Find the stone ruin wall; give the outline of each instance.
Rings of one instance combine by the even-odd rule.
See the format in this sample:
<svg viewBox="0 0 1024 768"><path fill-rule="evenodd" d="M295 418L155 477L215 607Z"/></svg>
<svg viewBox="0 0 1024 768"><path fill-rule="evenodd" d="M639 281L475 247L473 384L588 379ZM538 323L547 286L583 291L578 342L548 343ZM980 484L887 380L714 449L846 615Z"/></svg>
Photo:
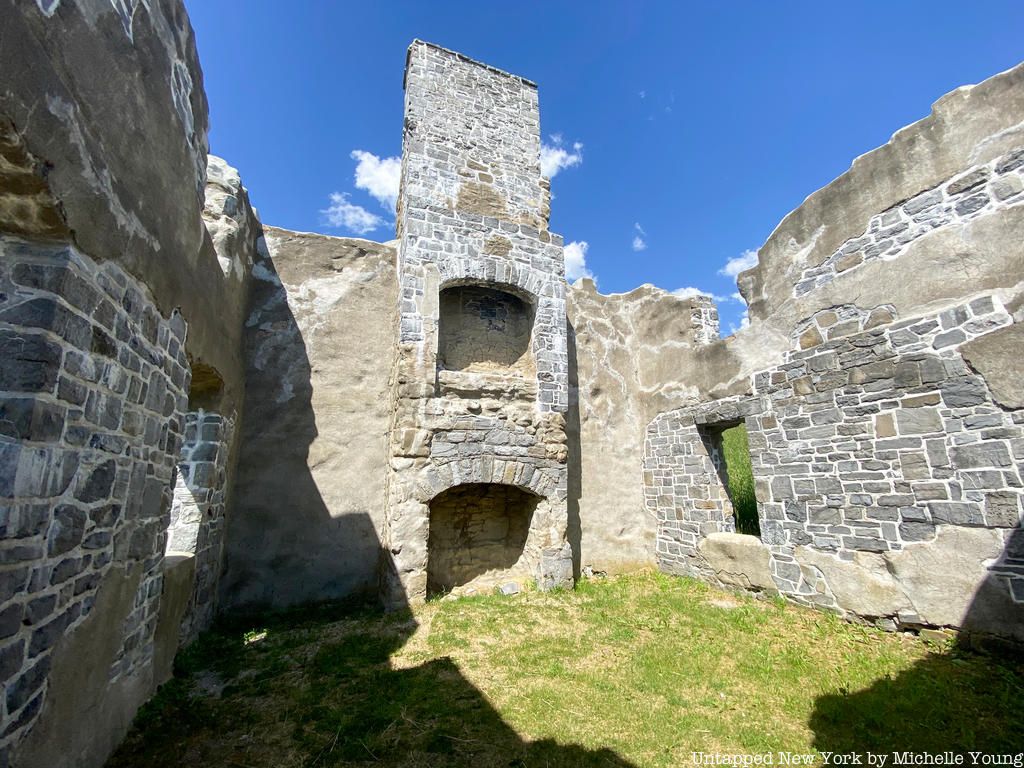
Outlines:
<svg viewBox="0 0 1024 768"><path fill-rule="evenodd" d="M738 367L752 375L749 391L666 411L648 429L643 475L647 506L658 518L659 567L737 588L769 592L891 628L945 626L1017 639L1024 639L1024 543L1021 536L1024 399L1014 350L1022 348L1024 193L1024 66L977 85L956 91L937 102L930 117L901 131L885 146L858 159L847 174L815 194L785 219L759 253L760 264L738 278L751 307L752 326L736 335L762 337L777 360L757 367L741 356ZM736 536L731 506L712 458L714 428L742 421L749 432L762 537Z"/></svg>
<svg viewBox="0 0 1024 768"><path fill-rule="evenodd" d="M929 118L903 130L789 215L759 251L760 264L738 280L750 304L752 327L719 341L714 305L647 287L604 297L587 280L567 288L561 274L561 239L547 230L549 184L540 176L536 91L531 84L421 42L411 48L399 241L386 244L261 228L236 171L207 153L207 101L184 6L174 0L124 7L99 0L3 4L9 30L0 43L8 89L0 97L0 454L0 766L100 765L125 732L135 711L168 674L174 653L221 610L376 593L382 557L393 603L418 598L426 588L429 501L468 532L505 553L511 532L458 500L468 482L516 485L542 506L528 568L505 577L563 584L580 573L619 572L653 564L730 587L770 592L885 626L954 626L1022 639L1020 514L1024 444L1019 358L1023 284L1022 67L940 99ZM530 353L494 370L478 365L484 343L469 344L469 364L437 356L443 289L474 284L501 290L532 307ZM716 426L741 420L750 432L763 537L737 536L708 437ZM517 107L508 143L486 113L490 100ZM123 79L136 98L116 102L97 68ZM453 120L470 131L472 151L445 145ZM513 305L472 299L459 305L490 316ZM492 487L484 505L507 510L516 500ZM479 564L455 560L446 567L465 576Z"/></svg>
<svg viewBox="0 0 1024 768"><path fill-rule="evenodd" d="M240 453L226 540L226 567L220 584L223 607L283 606L376 591L384 513L387 437L391 417L389 379L393 361L380 351L393 349L397 332L395 247L357 239L342 239L266 227L264 243L253 265L249 313L245 321L246 373L245 417L237 429Z"/></svg>
<svg viewBox="0 0 1024 768"><path fill-rule="evenodd" d="M206 153L207 109L191 28L179 2L140 4L131 12L105 1L16 3L0 6L5 28L0 47L6 86L0 97L0 400L0 677L0 766L100 765L124 734L136 709L168 675L183 624L200 630L212 617L216 577L221 567L216 550L164 557L173 498L195 369L215 372L225 419L241 417L242 371L241 326L258 223L235 171ZM236 445L225 445L210 493L221 500L230 483ZM125 88L113 88L99 70L122 80Z"/></svg>

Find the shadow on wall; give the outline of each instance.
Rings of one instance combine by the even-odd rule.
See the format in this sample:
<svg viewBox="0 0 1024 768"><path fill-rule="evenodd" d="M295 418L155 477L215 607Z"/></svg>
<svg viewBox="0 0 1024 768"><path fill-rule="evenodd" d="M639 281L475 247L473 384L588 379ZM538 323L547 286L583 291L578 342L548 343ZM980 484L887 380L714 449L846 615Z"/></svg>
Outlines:
<svg viewBox="0 0 1024 768"><path fill-rule="evenodd" d="M245 418L241 427L240 450L226 537L225 571L221 583L222 605L227 609L240 606L267 605L276 607L376 591L378 541L372 521L364 514L354 513L332 516L311 473L308 459L311 445L318 433L312 402L312 369L306 345L271 257L264 251L255 262L244 339L246 367Z"/></svg>
<svg viewBox="0 0 1024 768"><path fill-rule="evenodd" d="M827 695L817 699L809 724L814 733L814 745L819 751L891 753L901 751L940 753L946 751L962 754L972 750L993 754L1015 754L1020 752L1021 732L1007 732L995 715L1015 711L1024 718L1024 691L1021 687L1020 663L1024 656L1021 645L981 632L984 627L1016 625L1018 636L1024 623L1024 603L1012 603L1007 586L1006 569L1018 567L1017 574L1024 573L1024 534L1019 527L1012 532L1003 555L976 592L951 653L934 653L895 677L885 677L862 691ZM989 664L983 667L962 664L957 657L966 650L992 651ZM991 691L1011 691L1011 686L993 686L990 681L1001 678L1017 681L1017 694L996 700Z"/></svg>
<svg viewBox="0 0 1024 768"><path fill-rule="evenodd" d="M566 431L568 455L567 502L568 523L567 528L567 538L572 550L574 581L578 582L581 576L581 562L582 526L580 510L580 502L582 491L581 427L579 401L579 380L576 335L574 326L567 316L566 320L567 334L568 381L568 410L566 416Z"/></svg>
<svg viewBox="0 0 1024 768"><path fill-rule="evenodd" d="M419 625L407 605L379 617L377 608L365 609L373 625L360 624L359 615L335 603L304 607L274 614L228 620L191 650L193 680L228 683L221 696L192 698L182 688L153 702L140 718L144 729L133 731L106 768L165 767L193 764L275 766L285 751L303 765L351 764L498 767L553 766L629 768L633 765L613 751L559 743L552 740L528 741L518 734L447 656L412 667L397 668L390 658L411 638ZM283 644L285 655L245 638L254 625L270 636L290 632ZM252 716L274 718L265 736L253 736L261 721ZM286 695L288 704L267 715L267 702ZM356 514L352 526L372 529L370 517ZM272 675L258 670L274 658ZM282 748L268 734L282 733Z"/></svg>

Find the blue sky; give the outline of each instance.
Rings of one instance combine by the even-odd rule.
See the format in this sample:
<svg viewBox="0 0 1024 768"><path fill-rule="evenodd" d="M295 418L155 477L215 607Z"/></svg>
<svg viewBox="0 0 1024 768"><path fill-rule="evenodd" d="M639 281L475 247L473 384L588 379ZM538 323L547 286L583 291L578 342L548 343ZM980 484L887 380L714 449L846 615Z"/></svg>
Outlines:
<svg viewBox="0 0 1024 768"><path fill-rule="evenodd" d="M1024 2L602 2L344 2L185 0L196 32L211 112L211 150L238 168L264 223L297 230L389 240L393 237L394 158L401 152L403 67L406 46L418 36L538 82L547 165L555 168L551 227L573 245L566 254L574 273L592 272L602 292L623 292L647 282L672 290L696 289L718 296L724 331L740 324L745 307L733 297L736 261L761 245L779 221L808 195L845 171L856 156L884 143L899 128L927 115L932 101L960 85L975 83L1024 60Z"/></svg>

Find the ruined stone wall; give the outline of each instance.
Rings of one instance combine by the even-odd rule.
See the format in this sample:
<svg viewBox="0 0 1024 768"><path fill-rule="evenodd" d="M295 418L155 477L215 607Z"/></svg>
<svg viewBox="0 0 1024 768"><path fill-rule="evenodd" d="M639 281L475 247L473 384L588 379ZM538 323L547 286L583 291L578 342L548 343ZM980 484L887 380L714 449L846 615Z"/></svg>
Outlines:
<svg viewBox="0 0 1024 768"><path fill-rule="evenodd" d="M717 314L709 298L699 297L682 299L649 285L622 294L600 295L591 280L583 280L569 287L567 294L570 369L569 448L569 493L570 533L578 571L616 573L654 565L656 517L645 509L642 486L637 482L647 424L662 410L708 396L694 373L694 357L702 352L709 326L713 327L717 341Z"/></svg>
<svg viewBox="0 0 1024 768"><path fill-rule="evenodd" d="M253 269L252 293L246 328L246 417L240 428L241 451L226 539L226 569L221 587L225 606L259 604L286 605L376 590L380 526L384 513L385 442L390 418L388 381L397 332L395 300L398 291L393 247L363 240L336 238L266 228L264 246Z"/></svg>
<svg viewBox="0 0 1024 768"><path fill-rule="evenodd" d="M739 288L750 304L753 332L778 341L775 355L784 355L793 329L819 311L854 303L861 308L890 306L898 319L952 305L968 297L995 291L1014 312L1013 298L1022 279L1019 244L1024 208L1021 204L1018 150L1024 145L1020 115L1024 109L1024 66L1019 66L973 86L962 87L937 100L929 116L896 132L887 144L856 159L849 171L811 196L783 220L758 252L759 265L738 277Z"/></svg>
<svg viewBox="0 0 1024 768"><path fill-rule="evenodd" d="M1 704L4 726L2 749L14 748L43 711L61 651L73 648L77 635L98 629L111 638L104 653L89 660L96 671L96 688L78 694L117 697L120 687L151 687L154 637L159 615L163 570L162 558L174 468L181 440L189 374L183 343L187 329L179 313L163 319L146 288L113 263L98 264L71 246L39 244L4 236L0 240L0 333L4 363L0 372L0 502L3 506L0 581L4 603L0 633L6 696ZM123 584L119 603L105 604L100 591L113 589L106 582ZM130 713L142 701L137 694L121 705ZM108 609L94 617L98 605Z"/></svg>
<svg viewBox="0 0 1024 768"><path fill-rule="evenodd" d="M0 763L22 766L99 765L125 732L135 711L169 673L183 615L196 593L195 558L164 558L172 493L193 369L217 372L225 414L238 413L241 393L241 332L251 254L259 226L235 171L213 157L207 170L206 103L191 29L180 1L116 4L96 0L3 3L0 60L6 83L0 98L0 313L0 333L6 334L0 389L0 553L3 677ZM230 485L228 459L220 494Z"/></svg>
<svg viewBox="0 0 1024 768"><path fill-rule="evenodd" d="M165 315L178 307L191 326L188 353L218 370L224 378L227 397L233 401L241 396L241 320L247 293L241 271L228 278L218 267L218 255L204 221L204 200L207 190L208 108L190 23L181 0L120 4L102 0L63 0L59 2L0 2L5 28L0 50L6 85L0 96L0 131L5 157L16 158L16 172L5 165L0 230L25 236L69 240L92 259L114 262L147 285L160 312ZM248 203L236 197L240 210Z"/></svg>
<svg viewBox="0 0 1024 768"><path fill-rule="evenodd" d="M758 375L753 397L725 400L663 414L649 426L644 472L648 505L659 517L658 558L665 570L697 575L729 585L780 592L795 600L878 621L885 626L947 625L1024 638L1024 584L1021 579L1021 468L1024 464L1024 411L999 402L983 378L964 361L972 345L985 345L1015 328L1004 308L988 297L940 313L837 338L812 349L791 354L786 364ZM739 420L745 423L749 432L763 547L718 534L735 531L731 508L702 429ZM944 344L950 333L963 334L962 344Z"/></svg>
<svg viewBox="0 0 1024 768"><path fill-rule="evenodd" d="M858 159L849 173L814 195L787 217L760 251L760 265L739 277L740 288L751 303L752 324L732 342L753 338L761 342L761 357L732 356L733 396L669 410L650 423L645 454L644 483L648 508L658 516L658 560L662 568L738 587L772 592L887 626L949 626L1021 639L1024 635L1021 566L1022 421L1019 367L1006 349L1020 344L1024 282L1024 197L1021 170L1024 165L1024 67L940 99L930 117L897 133L888 145ZM743 420L749 432L762 537L736 536L728 496L709 451L708 429ZM705 347L704 356L730 345L728 340ZM737 386L749 374L749 390Z"/></svg>
<svg viewBox="0 0 1024 768"><path fill-rule="evenodd" d="M183 442L179 453L168 529L166 555L189 555L194 557L194 584L189 604L181 624L181 645L185 646L211 625L216 611L219 578L223 564L224 533L228 490L227 467L234 436L234 421L215 412L199 410L185 413Z"/></svg>

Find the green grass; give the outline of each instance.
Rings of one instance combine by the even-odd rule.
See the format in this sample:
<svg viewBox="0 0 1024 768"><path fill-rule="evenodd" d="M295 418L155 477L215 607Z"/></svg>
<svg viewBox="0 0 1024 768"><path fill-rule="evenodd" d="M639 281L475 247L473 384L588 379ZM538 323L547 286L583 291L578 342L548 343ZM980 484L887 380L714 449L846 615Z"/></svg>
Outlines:
<svg viewBox="0 0 1024 768"><path fill-rule="evenodd" d="M690 580L649 573L581 583L576 590L552 595L530 591L510 598L495 595L433 602L411 612L384 614L330 605L220 625L179 656L176 675L140 713L132 731L108 767L197 765L266 768L373 765L390 766L675 766L689 764L691 751L707 752L953 750L1015 751L1024 714L1024 679L1020 670L991 659L927 645L920 640L844 623L829 615L789 605L730 595Z"/></svg>
<svg viewBox="0 0 1024 768"><path fill-rule="evenodd" d="M760 535L757 509L746 425L741 423L722 432L722 444L728 476L728 492L733 505L738 533Z"/></svg>

